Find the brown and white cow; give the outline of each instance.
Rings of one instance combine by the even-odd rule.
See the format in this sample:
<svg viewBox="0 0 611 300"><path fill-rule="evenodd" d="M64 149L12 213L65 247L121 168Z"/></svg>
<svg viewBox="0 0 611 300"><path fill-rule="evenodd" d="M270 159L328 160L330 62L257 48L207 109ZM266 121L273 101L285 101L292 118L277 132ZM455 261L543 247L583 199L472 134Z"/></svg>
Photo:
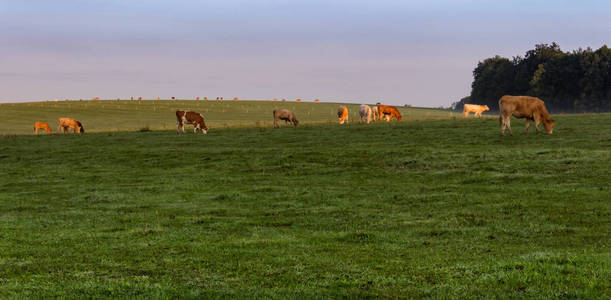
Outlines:
<svg viewBox="0 0 611 300"><path fill-rule="evenodd" d="M69 118L63 117L64 118L59 118L59 124L58 129L64 133L68 132L69 128L74 130L74 133L83 133L85 132L83 127L81 123L73 118Z"/></svg>
<svg viewBox="0 0 611 300"><path fill-rule="evenodd" d="M554 123L546 109L543 101L536 97L524 96L515 96L505 95L500 98L499 103L499 121L501 128L501 135L505 137L505 129L509 130L510 135L513 135L510 125L510 120L511 116L518 118L526 118L526 133L528 136L528 131L530 126L530 122L534 120L537 133L539 133L539 124L542 122L548 134L552 134Z"/></svg>
<svg viewBox="0 0 611 300"><path fill-rule="evenodd" d="M48 123L40 122L36 121L34 125L34 130L35 134L38 134L38 130L42 130L48 133L52 133L51 129Z"/></svg>
<svg viewBox="0 0 611 300"><path fill-rule="evenodd" d="M490 108L486 105L481 106L483 105L468 104L464 104L463 110L464 118L468 118L469 113L472 112L474 113L474 116L478 116L481 117L482 113L482 112L490 110L488 109Z"/></svg>
<svg viewBox="0 0 611 300"><path fill-rule="evenodd" d="M397 121L401 121L402 117L396 107L379 104L378 107L378 115L379 119L385 119L388 123L392 118L396 118Z"/></svg>
<svg viewBox="0 0 611 300"><path fill-rule="evenodd" d="M278 128L279 127L278 122L277 124L278 119L283 120L287 123L290 122L296 127L298 126L299 122L296 118L294 113L292 111L285 109L276 109L273 111L274 121L274 128Z"/></svg>
<svg viewBox="0 0 611 300"><path fill-rule="evenodd" d="M184 124L194 124L194 133L196 133L199 129L203 134L207 134L208 129L206 125L202 114L196 112L190 111L185 111L180 110L176 111L177 123L177 133L180 133L181 129L184 134Z"/></svg>

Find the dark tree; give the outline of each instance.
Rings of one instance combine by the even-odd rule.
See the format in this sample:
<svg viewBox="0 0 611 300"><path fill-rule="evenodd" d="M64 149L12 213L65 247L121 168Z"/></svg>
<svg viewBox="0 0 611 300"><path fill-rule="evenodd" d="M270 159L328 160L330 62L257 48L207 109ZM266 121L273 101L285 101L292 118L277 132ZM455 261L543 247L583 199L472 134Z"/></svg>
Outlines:
<svg viewBox="0 0 611 300"><path fill-rule="evenodd" d="M553 112L594 112L611 111L611 51L606 45L595 51L589 48L575 51L568 53L562 52L556 42L550 45L544 44L535 45L535 49L527 51L524 58L516 57L512 60L498 56L486 59L478 63L473 72L474 78L470 97L466 97L453 104L453 108L461 108L466 103L487 105L493 110L498 110L498 99L505 94L514 95L526 95L539 97L545 102L549 110Z"/></svg>
<svg viewBox="0 0 611 300"><path fill-rule="evenodd" d="M509 59L496 56L478 63L478 65L473 72L474 78L470 99L473 104L488 105L491 110L498 110L498 101L500 97L506 94L511 94L514 89L513 81L515 74L515 68L513 64Z"/></svg>

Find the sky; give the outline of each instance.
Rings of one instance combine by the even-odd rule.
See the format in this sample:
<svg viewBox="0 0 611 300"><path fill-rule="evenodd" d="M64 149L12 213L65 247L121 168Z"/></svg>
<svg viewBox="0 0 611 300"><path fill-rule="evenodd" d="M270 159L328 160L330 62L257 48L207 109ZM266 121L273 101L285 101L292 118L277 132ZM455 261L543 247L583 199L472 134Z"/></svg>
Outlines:
<svg viewBox="0 0 611 300"><path fill-rule="evenodd" d="M132 96L150 99L175 97L189 99L197 97L255 99L319 100L333 102L376 103L430 107L447 106L470 93L473 70L479 61L497 55L507 57L522 56L536 44L557 42L565 52L588 47L596 49L609 42L611 35L611 0L593 0L573 1L555 0L523 1L489 0L422 1L356 0L201 0L0 0L0 102L35 101L58 99L126 99Z"/></svg>

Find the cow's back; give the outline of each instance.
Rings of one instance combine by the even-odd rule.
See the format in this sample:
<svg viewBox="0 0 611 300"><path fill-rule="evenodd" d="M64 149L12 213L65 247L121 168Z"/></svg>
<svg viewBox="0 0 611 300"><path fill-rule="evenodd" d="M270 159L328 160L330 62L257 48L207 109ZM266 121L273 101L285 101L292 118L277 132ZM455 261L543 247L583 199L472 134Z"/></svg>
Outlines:
<svg viewBox="0 0 611 300"><path fill-rule="evenodd" d="M499 109L501 113L513 115L517 117L531 117L535 113L540 113L540 110L544 109L544 102L538 98L529 96L516 96L506 95L501 97L499 101Z"/></svg>
<svg viewBox="0 0 611 300"><path fill-rule="evenodd" d="M59 118L59 124L62 126L75 126L76 122L76 120L72 118L61 117L63 118Z"/></svg>
<svg viewBox="0 0 611 300"><path fill-rule="evenodd" d="M292 114L293 113L289 110L285 109L275 109L273 112L275 117L283 119L285 118L289 119Z"/></svg>

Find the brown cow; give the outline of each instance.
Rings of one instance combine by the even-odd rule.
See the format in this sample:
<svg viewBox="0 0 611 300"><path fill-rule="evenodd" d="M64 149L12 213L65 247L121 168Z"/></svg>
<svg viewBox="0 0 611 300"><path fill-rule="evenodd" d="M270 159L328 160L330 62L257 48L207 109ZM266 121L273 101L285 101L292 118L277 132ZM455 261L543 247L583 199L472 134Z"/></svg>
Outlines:
<svg viewBox="0 0 611 300"><path fill-rule="evenodd" d="M470 112L474 112L474 116L480 116L481 118L482 112L490 110L488 109L490 108L486 105L480 105L468 104L464 104L463 111L465 119L466 117L467 119Z"/></svg>
<svg viewBox="0 0 611 300"><path fill-rule="evenodd" d="M402 117L396 107L379 104L378 107L378 118L380 119L384 119L388 122L393 118L397 118L397 121L401 121Z"/></svg>
<svg viewBox="0 0 611 300"><path fill-rule="evenodd" d="M177 123L177 133L180 133L181 129L184 134L184 124L194 124L194 133L197 133L197 130L200 130L203 134L207 134L208 129L205 123L203 116L199 113L191 111L185 111L180 110L176 111Z"/></svg>
<svg viewBox="0 0 611 300"><path fill-rule="evenodd" d="M83 127L81 123L73 118L69 118L63 117L64 118L59 118L59 124L58 129L64 133L67 133L69 128L73 129L75 133L79 132L80 133L84 133L85 132Z"/></svg>
<svg viewBox="0 0 611 300"><path fill-rule="evenodd" d="M554 123L546 109L543 101L536 97L524 96L515 96L505 95L500 98L499 103L499 121L501 128L501 135L505 137L505 129L509 130L510 135L513 135L510 125L510 120L511 116L518 118L526 118L526 133L528 136L528 131L530 126L530 122L534 120L537 133L539 133L539 125L542 121L545 129L548 134L552 134Z"/></svg>
<svg viewBox="0 0 611 300"><path fill-rule="evenodd" d="M38 134L38 131L39 129L47 132L48 133L52 133L50 126L47 123L41 122L36 121L34 125L34 130L35 134Z"/></svg>
<svg viewBox="0 0 611 300"><path fill-rule="evenodd" d="M296 118L294 113L292 111L285 109L276 109L273 111L274 121L274 128L278 128L279 127L278 122L277 124L278 119L283 120L287 123L290 122L296 127L298 126L299 122Z"/></svg>
<svg viewBox="0 0 611 300"><path fill-rule="evenodd" d="M344 106L340 106L338 109L338 114L337 112L338 118L338 120L339 124L343 124L348 122L348 111L346 107Z"/></svg>

